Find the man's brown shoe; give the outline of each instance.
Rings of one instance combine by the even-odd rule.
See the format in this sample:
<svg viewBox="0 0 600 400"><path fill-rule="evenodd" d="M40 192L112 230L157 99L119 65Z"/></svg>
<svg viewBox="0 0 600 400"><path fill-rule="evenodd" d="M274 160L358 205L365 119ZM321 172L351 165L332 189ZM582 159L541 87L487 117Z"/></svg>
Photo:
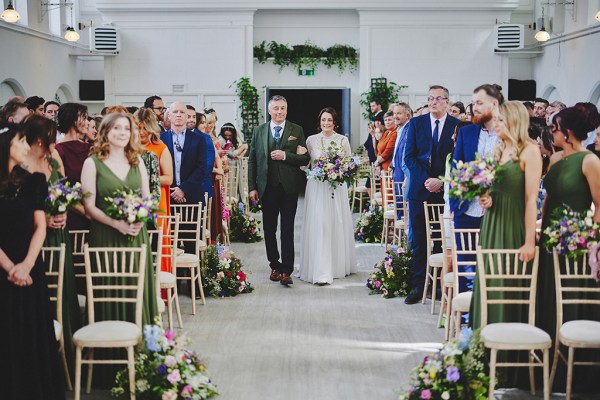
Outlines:
<svg viewBox="0 0 600 400"><path fill-rule="evenodd" d="M283 273L281 275L280 284L283 285L287 286L294 283L290 275Z"/></svg>
<svg viewBox="0 0 600 400"><path fill-rule="evenodd" d="M272 270L270 276L270 280L276 282L281 280L281 274L276 270Z"/></svg>

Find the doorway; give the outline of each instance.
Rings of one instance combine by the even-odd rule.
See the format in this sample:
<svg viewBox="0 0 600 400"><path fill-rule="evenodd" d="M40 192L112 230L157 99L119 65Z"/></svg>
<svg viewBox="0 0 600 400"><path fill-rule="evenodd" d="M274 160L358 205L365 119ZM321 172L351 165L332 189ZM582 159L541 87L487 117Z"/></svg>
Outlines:
<svg viewBox="0 0 600 400"><path fill-rule="evenodd" d="M307 138L312 135L320 131L319 127L318 116L320 110L326 107L332 107L337 111L340 126L339 133L345 135L350 140L350 88L326 89L296 89L274 88L267 88L265 101L268 103L268 99L275 95L280 95L286 98L288 105L288 110L287 119L303 127L304 133ZM267 121L271 119L267 111L266 116ZM265 104L265 109L267 109L269 104Z"/></svg>

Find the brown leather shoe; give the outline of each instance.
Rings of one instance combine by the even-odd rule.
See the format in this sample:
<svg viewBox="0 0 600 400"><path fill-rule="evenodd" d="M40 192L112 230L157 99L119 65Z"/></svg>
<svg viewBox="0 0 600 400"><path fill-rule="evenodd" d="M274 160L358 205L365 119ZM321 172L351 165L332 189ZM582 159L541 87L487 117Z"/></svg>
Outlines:
<svg viewBox="0 0 600 400"><path fill-rule="evenodd" d="M281 274L276 270L272 270L270 276L270 280L276 282L281 280Z"/></svg>
<svg viewBox="0 0 600 400"><path fill-rule="evenodd" d="M290 275L283 273L282 272L281 277L280 284L283 285L287 286L294 283Z"/></svg>

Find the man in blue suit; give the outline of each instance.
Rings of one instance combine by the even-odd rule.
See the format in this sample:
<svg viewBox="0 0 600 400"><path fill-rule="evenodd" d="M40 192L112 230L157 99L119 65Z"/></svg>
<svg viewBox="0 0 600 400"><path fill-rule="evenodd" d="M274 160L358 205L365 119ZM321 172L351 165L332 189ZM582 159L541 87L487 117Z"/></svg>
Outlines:
<svg viewBox="0 0 600 400"><path fill-rule="evenodd" d="M466 126L460 129L458 133L453 158L452 167L456 166L456 161L469 162L475 160L477 153L482 158L487 158L493 155L494 150L499 141L493 129L493 112L504 100L500 86L495 84L484 84L475 88L472 100L473 108L473 125ZM454 215L454 225L456 229L479 229L484 211L477 200L471 202L467 201L461 203L455 199L450 199L450 208ZM473 290L473 278L460 277L460 292ZM463 266L459 267L461 272L474 272L474 266ZM471 257L463 256L461 260L468 261Z"/></svg>
<svg viewBox="0 0 600 400"><path fill-rule="evenodd" d="M187 128L198 134L206 142L206 155L205 159L206 163L206 169L202 185L203 192L207 193L209 199L215 195L214 188L212 184L211 177L214 166L214 163L216 155L216 150L213 142L211 136L197 129L198 121L202 118L206 119L205 114L197 113L195 109L192 105L186 105L187 111Z"/></svg>
<svg viewBox="0 0 600 400"><path fill-rule="evenodd" d="M412 111L409 105L402 102L395 105L393 109L395 121L397 128L397 137L390 167L392 171L393 182L403 182L405 178L405 174L404 169L405 167L403 158L406 141L406 131L405 129L409 120L412 116ZM396 192L395 195L400 197L404 195L401 191L401 187L395 185L394 188ZM398 211L398 218L402 218L403 216L401 211Z"/></svg>
<svg viewBox="0 0 600 400"><path fill-rule="evenodd" d="M405 300L405 304L415 304L422 298L426 272L427 257L426 240L426 225L423 202L438 204L443 204L443 184L439 177L445 174L446 157L452 150L453 146L452 135L459 120L447 114L449 94L448 89L439 85L430 86L427 100L430 113L412 118L408 123L406 128L405 162L410 174L409 183L407 194L409 202L409 222L412 233L410 244L413 257L412 262L413 274L411 280L412 290ZM433 251L441 252L441 248Z"/></svg>

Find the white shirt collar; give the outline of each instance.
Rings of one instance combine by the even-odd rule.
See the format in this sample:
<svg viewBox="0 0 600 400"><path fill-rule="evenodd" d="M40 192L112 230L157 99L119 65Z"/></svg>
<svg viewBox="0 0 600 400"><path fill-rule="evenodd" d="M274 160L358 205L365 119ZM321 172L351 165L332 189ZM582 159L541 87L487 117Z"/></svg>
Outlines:
<svg viewBox="0 0 600 400"><path fill-rule="evenodd" d="M278 125L271 120L270 123L270 128L272 133L274 129L274 127L279 126L282 128L281 133L282 135L283 133L284 128L285 130L285 125L286 121L283 122L279 125Z"/></svg>

